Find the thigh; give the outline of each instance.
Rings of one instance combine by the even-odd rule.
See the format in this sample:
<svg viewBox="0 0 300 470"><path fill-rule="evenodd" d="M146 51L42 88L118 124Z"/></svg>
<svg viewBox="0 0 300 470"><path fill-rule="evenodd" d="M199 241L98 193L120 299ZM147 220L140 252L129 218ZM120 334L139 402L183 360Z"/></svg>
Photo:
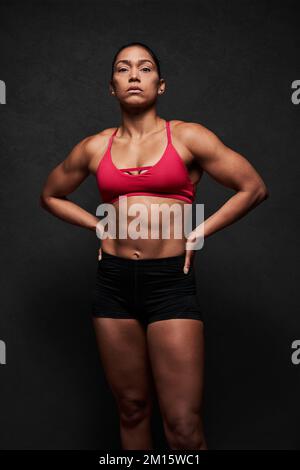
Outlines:
<svg viewBox="0 0 300 470"><path fill-rule="evenodd" d="M204 321L202 309L198 301L197 295L195 266L191 264L188 274L183 273L185 254L173 257L153 260L151 265L144 268L141 273L141 280L143 283L140 288L141 294L141 300L145 308L145 320L148 325L155 322L168 319L193 319L199 321Z"/></svg>
<svg viewBox="0 0 300 470"><path fill-rule="evenodd" d="M149 401L151 397L151 393L153 389L153 382L146 341L146 334L143 326L137 319L125 319L93 317L93 322L99 353L106 377L113 394L119 403L130 400L135 401L143 400Z"/></svg>
<svg viewBox="0 0 300 470"><path fill-rule="evenodd" d="M164 419L168 421L184 419L192 414L199 414L202 410L203 384L204 374L204 322L194 319L180 319L182 318L157 321L148 325L147 332L147 340L150 360L158 398L162 415Z"/></svg>

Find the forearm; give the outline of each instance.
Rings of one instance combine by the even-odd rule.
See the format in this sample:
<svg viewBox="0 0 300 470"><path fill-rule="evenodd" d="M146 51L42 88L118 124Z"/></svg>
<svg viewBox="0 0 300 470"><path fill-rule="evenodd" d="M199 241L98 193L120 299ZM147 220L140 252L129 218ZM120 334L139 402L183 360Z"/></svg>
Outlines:
<svg viewBox="0 0 300 470"><path fill-rule="evenodd" d="M239 191L234 195L219 209L198 226L197 226L193 232L198 236L205 238L230 225L238 220L264 200L266 196L258 191Z"/></svg>
<svg viewBox="0 0 300 470"><path fill-rule="evenodd" d="M76 204L66 198L48 197L40 200L41 206L46 210L55 216L67 222L93 231L96 233L96 226L99 221L97 217L93 215Z"/></svg>

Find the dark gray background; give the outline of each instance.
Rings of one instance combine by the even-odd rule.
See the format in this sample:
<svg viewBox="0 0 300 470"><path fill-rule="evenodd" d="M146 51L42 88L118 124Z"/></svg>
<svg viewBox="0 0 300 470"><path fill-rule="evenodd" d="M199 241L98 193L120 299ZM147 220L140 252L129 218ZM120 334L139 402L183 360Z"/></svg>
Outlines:
<svg viewBox="0 0 300 470"><path fill-rule="evenodd" d="M299 234L299 107L291 102L291 82L300 78L299 51L299 16L295 1L159 1L62 2L1 2L0 17L1 66L0 77L7 85L7 104L0 106L1 132L1 296L0 337L7 344L7 365L0 365L0 384L1 416L0 445L2 449L119 449L118 414L99 360L90 314L90 295L96 274L98 241L93 233L57 219L39 207L39 195L46 176L81 139L121 122L118 104L107 92L113 54L121 44L136 40L150 44L160 57L167 90L159 102L158 113L161 117L201 123L212 130L229 146L246 156L262 176L270 192L270 198L238 222L208 238L202 251L197 254L198 295L204 312L206 329L206 362L204 412L207 440L209 449L299 449L299 367L291 362L291 343L300 337L297 267L299 260L297 245ZM204 203L206 219L233 194L205 174L197 190L197 203ZM94 214L101 200L92 174L70 198ZM153 423L157 448L166 449L159 413L157 408Z"/></svg>

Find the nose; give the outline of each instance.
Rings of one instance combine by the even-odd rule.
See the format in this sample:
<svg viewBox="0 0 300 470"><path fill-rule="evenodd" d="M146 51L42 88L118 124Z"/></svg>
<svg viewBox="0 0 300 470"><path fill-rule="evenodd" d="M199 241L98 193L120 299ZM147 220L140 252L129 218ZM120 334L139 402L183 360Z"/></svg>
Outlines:
<svg viewBox="0 0 300 470"><path fill-rule="evenodd" d="M139 77L139 74L138 69L132 68L131 71L129 79L130 81L135 80Z"/></svg>

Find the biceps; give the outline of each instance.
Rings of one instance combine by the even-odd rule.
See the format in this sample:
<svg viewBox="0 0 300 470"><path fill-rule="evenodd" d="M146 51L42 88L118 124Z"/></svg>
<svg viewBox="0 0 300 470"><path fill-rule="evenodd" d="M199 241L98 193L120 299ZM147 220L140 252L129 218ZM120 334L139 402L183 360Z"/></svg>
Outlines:
<svg viewBox="0 0 300 470"><path fill-rule="evenodd" d="M43 188L42 195L44 197L62 197L66 196L74 191L82 182L88 175L88 171L80 168L75 169L71 169L66 166L64 161L62 162L50 173L47 179Z"/></svg>
<svg viewBox="0 0 300 470"><path fill-rule="evenodd" d="M220 141L216 146L213 153L209 156L201 161L201 165L205 171L219 183L235 190L248 190L261 183L261 179L257 172L247 159L242 155L226 146Z"/></svg>

